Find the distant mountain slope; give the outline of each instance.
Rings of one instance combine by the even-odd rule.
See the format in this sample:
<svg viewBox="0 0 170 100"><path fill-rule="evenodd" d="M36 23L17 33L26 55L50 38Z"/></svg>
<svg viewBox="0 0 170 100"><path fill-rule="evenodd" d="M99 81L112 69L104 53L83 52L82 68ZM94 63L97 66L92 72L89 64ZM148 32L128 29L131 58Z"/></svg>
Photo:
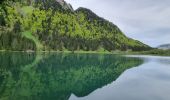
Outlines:
<svg viewBox="0 0 170 100"><path fill-rule="evenodd" d="M164 44L157 47L157 48L166 50L169 49L170 49L170 44Z"/></svg>
<svg viewBox="0 0 170 100"><path fill-rule="evenodd" d="M139 41L131 39L124 35L118 27L112 23L98 16L90 10L85 8L80 8L74 11L71 5L62 0L27 0L23 1L19 0L14 0L12 1L8 0L3 2L1 0L0 13L0 38L3 38L3 40L0 40L0 49L15 50L26 50L23 48L17 48L18 44L18 41L21 41L20 38L24 38L32 41L28 49L35 50L71 50L69 51L80 50L89 51L104 50L111 51L116 50L120 50L127 51L125 50L141 51L151 49L149 46L144 44ZM16 39L11 38L9 41L8 37L12 37L14 34L18 38ZM24 41L20 43L24 43L26 47L28 45ZM38 41L38 43L34 42ZM5 34L10 33L12 34ZM42 44L40 45L37 44Z"/></svg>

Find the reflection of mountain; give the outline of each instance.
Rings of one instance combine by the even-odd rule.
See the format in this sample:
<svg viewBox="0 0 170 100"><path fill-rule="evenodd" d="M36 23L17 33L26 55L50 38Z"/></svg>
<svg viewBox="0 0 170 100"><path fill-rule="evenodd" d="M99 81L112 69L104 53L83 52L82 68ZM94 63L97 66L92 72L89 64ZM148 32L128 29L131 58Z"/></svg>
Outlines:
<svg viewBox="0 0 170 100"><path fill-rule="evenodd" d="M3 73L0 73L0 99L25 100L57 100L55 99L62 100L67 100L72 93L79 97L85 96L89 94L95 90L104 86L110 83L118 78L121 73L127 69L138 65L142 63L142 60L135 58L129 58L112 55L87 54L40 54L36 56L33 54L0 54L0 62L5 61L11 63L0 63L0 71ZM16 60L11 58L14 56Z"/></svg>

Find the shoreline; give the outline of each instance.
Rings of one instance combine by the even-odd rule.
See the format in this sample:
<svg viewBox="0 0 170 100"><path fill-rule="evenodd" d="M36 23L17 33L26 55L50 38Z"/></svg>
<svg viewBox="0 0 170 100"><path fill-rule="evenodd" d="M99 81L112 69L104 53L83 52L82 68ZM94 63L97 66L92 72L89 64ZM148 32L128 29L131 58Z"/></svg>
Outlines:
<svg viewBox="0 0 170 100"><path fill-rule="evenodd" d="M135 52L131 51L130 52L124 51L111 51L113 52L105 51L80 51L82 50L78 51L67 51L69 50L57 51L52 50L46 51L36 51L30 50L24 51L20 51L6 50L0 50L0 54L2 52L14 52L18 53L16 52L20 53L18 52L27 53L74 53L89 54L108 54L123 55L144 55L157 56L161 56L170 57L170 54L167 55L163 54L152 54L152 53L148 51L142 52L144 51L138 51L140 52L134 51Z"/></svg>
<svg viewBox="0 0 170 100"><path fill-rule="evenodd" d="M19 51L5 50L0 50L0 54L2 52L16 52L29 53L88 53L86 54L90 53L88 54L92 53L93 55L93 53L106 54L116 54L111 52L105 51L100 52L102 51Z"/></svg>

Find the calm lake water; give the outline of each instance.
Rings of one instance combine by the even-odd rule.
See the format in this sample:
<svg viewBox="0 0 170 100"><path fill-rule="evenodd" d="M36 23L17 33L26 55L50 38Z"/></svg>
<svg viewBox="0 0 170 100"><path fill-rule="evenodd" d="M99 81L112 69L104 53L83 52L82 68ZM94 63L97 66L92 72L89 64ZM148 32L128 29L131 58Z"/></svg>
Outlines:
<svg viewBox="0 0 170 100"><path fill-rule="evenodd" d="M170 57L140 56L124 56L104 54L80 54L58 53L46 53L41 54L29 53L2 53L1 51L0 56L0 100L170 100Z"/></svg>

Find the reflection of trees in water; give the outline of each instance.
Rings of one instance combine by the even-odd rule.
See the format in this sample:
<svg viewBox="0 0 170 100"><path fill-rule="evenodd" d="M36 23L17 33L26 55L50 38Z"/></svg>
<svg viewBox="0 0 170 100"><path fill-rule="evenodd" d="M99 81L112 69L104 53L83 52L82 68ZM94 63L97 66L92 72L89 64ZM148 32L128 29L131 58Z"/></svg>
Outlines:
<svg viewBox="0 0 170 100"><path fill-rule="evenodd" d="M35 57L35 54L23 54L25 53L17 54L0 54L0 62L3 62L3 64L0 64L0 69L2 73L0 75L0 94L1 94L0 98L6 98L16 100L28 99L35 100L67 100L73 92L77 96L82 97L87 95L95 90L104 86L110 83L118 78L120 74L128 68L132 67L137 66L143 62L139 59L135 58L129 58L112 55L87 54L50 54L44 55L46 54L37 54ZM15 59L11 59L15 55ZM7 62L11 62L10 64Z"/></svg>

